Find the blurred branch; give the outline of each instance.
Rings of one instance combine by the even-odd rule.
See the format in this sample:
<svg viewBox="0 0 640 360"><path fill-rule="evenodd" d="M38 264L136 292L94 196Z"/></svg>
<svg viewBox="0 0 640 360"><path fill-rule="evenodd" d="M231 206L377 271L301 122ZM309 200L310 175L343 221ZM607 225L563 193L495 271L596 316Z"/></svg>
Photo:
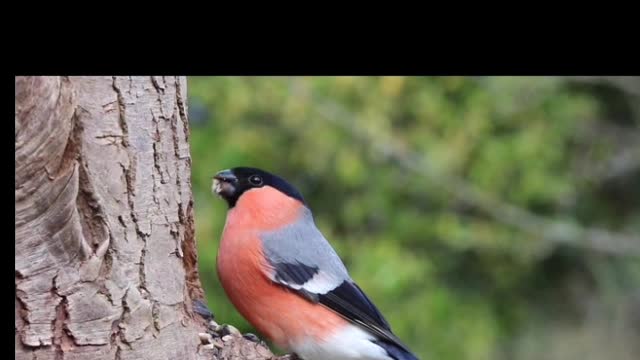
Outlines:
<svg viewBox="0 0 640 360"><path fill-rule="evenodd" d="M566 78L573 81L591 84L605 84L616 88L628 94L636 97L640 97L640 77L634 76L567 76Z"/></svg>
<svg viewBox="0 0 640 360"><path fill-rule="evenodd" d="M584 162L582 173L585 178L592 182L600 183L614 179L626 176L639 169L640 169L640 146L632 146L623 149L619 152L613 155L605 161L599 164L595 164Z"/></svg>
<svg viewBox="0 0 640 360"><path fill-rule="evenodd" d="M576 171L581 177L590 182L595 183L602 183L611 180L628 176L640 168L640 131L635 128L622 127L611 123L602 121L585 127L580 130L578 136L581 142L588 144L598 143L606 145L607 148L611 148L611 153L606 159L595 159L599 156L594 155L595 147L591 146L580 154L576 164L577 166Z"/></svg>
<svg viewBox="0 0 640 360"><path fill-rule="evenodd" d="M333 101L312 94L317 112L326 120L341 127L350 134L353 138L367 146L373 151L387 160L404 169L427 179L460 200L482 211L497 221L514 227L520 230L540 237L551 242L560 243L617 255L640 255L640 238L629 235L611 232L607 230L598 228L586 228L571 222L555 220L537 215L519 207L509 204L482 191L476 187L458 177L440 173L432 168L426 158L410 151L402 151L401 147L395 139L379 134L374 134L366 129L358 126L354 120L355 116ZM304 84L297 82L293 93L299 96L309 96L309 91Z"/></svg>

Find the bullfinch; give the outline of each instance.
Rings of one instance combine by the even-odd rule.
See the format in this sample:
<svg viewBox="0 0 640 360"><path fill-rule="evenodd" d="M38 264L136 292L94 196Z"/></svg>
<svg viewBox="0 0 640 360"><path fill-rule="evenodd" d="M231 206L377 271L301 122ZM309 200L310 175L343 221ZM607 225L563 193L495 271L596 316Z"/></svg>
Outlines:
<svg viewBox="0 0 640 360"><path fill-rule="evenodd" d="M217 257L218 276L229 299L245 319L276 345L306 360L371 359L417 360L416 356L398 339L381 313L350 276L342 261L316 226L312 213L299 191L279 176L255 168L238 167L218 172L214 177L212 191L228 203L228 211Z"/></svg>

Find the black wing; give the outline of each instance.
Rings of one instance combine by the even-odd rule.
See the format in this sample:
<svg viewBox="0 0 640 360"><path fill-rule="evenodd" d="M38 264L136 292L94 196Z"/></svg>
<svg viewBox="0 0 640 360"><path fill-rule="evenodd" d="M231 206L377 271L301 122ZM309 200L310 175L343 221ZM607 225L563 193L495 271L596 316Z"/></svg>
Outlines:
<svg viewBox="0 0 640 360"><path fill-rule="evenodd" d="M409 352L408 347L401 342L393 333L389 324L377 308L359 287L354 282L348 281L344 281L340 286L325 294L319 294L319 303L329 308L351 322L361 326L378 336L381 340L390 342Z"/></svg>
<svg viewBox="0 0 640 360"><path fill-rule="evenodd" d="M298 293L305 298L315 303L319 303L335 312L347 320L364 328L377 336L383 341L389 342L409 352L411 351L393 334L389 324L377 308L358 286L352 280L345 280L340 283L336 283L334 289L325 293L314 293L305 288L305 284L318 274L318 268L298 263L294 264L281 262L273 265L275 272L274 281Z"/></svg>
<svg viewBox="0 0 640 360"><path fill-rule="evenodd" d="M313 278L319 272L319 268L299 263L294 264L282 262L272 264L275 271L273 281L282 285L289 289L295 290L296 292L314 303L318 303L318 295L305 289L303 285Z"/></svg>

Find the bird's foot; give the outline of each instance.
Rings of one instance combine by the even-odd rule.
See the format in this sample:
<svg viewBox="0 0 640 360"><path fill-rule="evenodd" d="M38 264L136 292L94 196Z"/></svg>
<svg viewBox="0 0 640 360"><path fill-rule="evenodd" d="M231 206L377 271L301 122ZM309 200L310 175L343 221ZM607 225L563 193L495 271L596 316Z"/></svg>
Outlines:
<svg viewBox="0 0 640 360"><path fill-rule="evenodd" d="M250 333L245 333L247 334L243 334L243 337L248 340L253 342L260 343L261 341L257 335Z"/></svg>
<svg viewBox="0 0 640 360"><path fill-rule="evenodd" d="M192 304L194 312L195 312L206 320L210 321L214 319L214 315L207 306L202 300L196 299L197 300L193 300Z"/></svg>
<svg viewBox="0 0 640 360"><path fill-rule="evenodd" d="M242 336L246 339L250 341L258 344L267 348L268 348L268 346L265 341L261 340L257 335L250 333L246 333Z"/></svg>
<svg viewBox="0 0 640 360"><path fill-rule="evenodd" d="M298 355L294 353L292 353L279 357L279 360L304 360L298 356Z"/></svg>

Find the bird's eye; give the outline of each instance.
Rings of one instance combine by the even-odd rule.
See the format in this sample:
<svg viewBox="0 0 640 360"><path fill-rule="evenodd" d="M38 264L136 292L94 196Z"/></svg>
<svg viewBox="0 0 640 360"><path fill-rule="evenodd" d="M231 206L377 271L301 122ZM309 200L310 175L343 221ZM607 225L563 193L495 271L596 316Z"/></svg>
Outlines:
<svg viewBox="0 0 640 360"><path fill-rule="evenodd" d="M253 175L249 177L249 181L252 185L257 186L259 186L263 184L263 181L261 177L257 175Z"/></svg>

